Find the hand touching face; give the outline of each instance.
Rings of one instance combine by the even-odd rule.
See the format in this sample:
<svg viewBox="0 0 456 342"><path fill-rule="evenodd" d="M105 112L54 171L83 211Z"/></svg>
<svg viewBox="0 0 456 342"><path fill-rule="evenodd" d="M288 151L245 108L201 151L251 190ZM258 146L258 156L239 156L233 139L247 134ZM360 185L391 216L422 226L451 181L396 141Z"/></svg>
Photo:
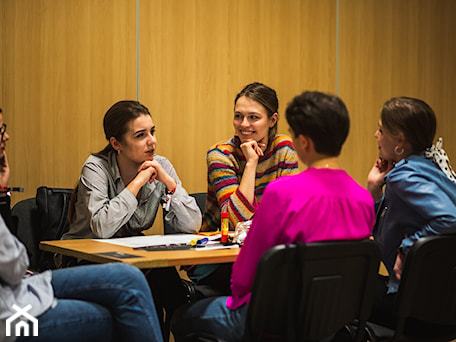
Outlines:
<svg viewBox="0 0 456 342"><path fill-rule="evenodd" d="M265 108L259 103L245 96L241 96L237 101L235 105L233 124L235 130L235 134L239 137L242 143L249 141L255 141L263 144L266 146L268 142L269 129L274 126L277 120L277 112L269 119Z"/></svg>

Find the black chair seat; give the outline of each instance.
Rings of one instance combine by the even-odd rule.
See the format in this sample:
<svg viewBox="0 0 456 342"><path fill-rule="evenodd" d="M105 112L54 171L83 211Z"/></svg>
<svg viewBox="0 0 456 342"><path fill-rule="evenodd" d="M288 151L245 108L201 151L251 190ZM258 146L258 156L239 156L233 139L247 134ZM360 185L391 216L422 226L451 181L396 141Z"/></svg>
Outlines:
<svg viewBox="0 0 456 342"><path fill-rule="evenodd" d="M419 239L412 247L407 255L395 304L394 310L397 320L397 325L395 330L390 329L368 322L368 329L373 333L372 340L378 342L384 341L443 342L456 339L456 235L438 235Z"/></svg>

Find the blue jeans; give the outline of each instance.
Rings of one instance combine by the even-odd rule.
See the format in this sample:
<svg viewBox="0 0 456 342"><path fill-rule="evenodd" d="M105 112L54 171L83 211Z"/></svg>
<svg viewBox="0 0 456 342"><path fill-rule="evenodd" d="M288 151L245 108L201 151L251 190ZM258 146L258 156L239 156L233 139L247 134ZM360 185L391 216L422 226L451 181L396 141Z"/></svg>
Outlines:
<svg viewBox="0 0 456 342"><path fill-rule="evenodd" d="M52 271L52 284L57 301L57 305L49 309L38 317L39 332L37 337L31 337L32 341L82 341L87 342L94 341L98 342L109 341L147 341L162 342L163 338L150 289L144 276L140 270L135 267L120 263L80 266ZM25 341L28 337L20 337L17 341Z"/></svg>
<svg viewBox="0 0 456 342"><path fill-rule="evenodd" d="M226 305L227 296L206 298L184 306L178 309L174 314L171 324L171 328L176 342L183 341L186 336L192 333L205 333L222 338L228 341L242 341L244 336L246 318L248 306L245 304L234 310L229 309Z"/></svg>

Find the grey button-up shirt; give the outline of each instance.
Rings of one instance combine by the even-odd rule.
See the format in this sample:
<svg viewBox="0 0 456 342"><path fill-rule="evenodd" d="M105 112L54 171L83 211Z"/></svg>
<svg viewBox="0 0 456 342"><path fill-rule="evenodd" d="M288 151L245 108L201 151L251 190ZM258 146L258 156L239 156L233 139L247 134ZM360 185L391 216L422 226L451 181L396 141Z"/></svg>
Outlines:
<svg viewBox="0 0 456 342"><path fill-rule="evenodd" d="M29 304L33 307L27 312L36 318L49 308L50 308L54 301L54 296L51 281L52 276L51 271L47 271L28 277L24 277L28 266L29 262L25 246L11 234L6 226L2 217L0 215L0 341L12 341L16 337L6 337L6 319L17 312L11 307L14 303L21 308L25 308Z"/></svg>
<svg viewBox="0 0 456 342"><path fill-rule="evenodd" d="M78 194L75 206L75 215L68 232L64 234L63 239L87 238L105 238L141 235L142 231L149 229L152 225L155 219L159 205L168 197L169 207L164 220L175 229L174 233L195 233L199 231L202 222L201 213L194 198L188 195L169 160L164 157L156 155L153 157L176 182L177 186L174 194L169 195L164 184L156 180L151 183L147 183L142 187L139 200L126 188L121 178L115 152L109 152L108 156L96 155L91 155L84 164L79 181Z"/></svg>

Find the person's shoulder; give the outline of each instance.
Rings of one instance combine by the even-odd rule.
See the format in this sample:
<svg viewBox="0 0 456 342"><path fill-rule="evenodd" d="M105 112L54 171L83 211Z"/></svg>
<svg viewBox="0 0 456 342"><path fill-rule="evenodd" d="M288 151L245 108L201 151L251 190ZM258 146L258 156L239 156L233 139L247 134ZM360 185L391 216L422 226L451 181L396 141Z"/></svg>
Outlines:
<svg viewBox="0 0 456 342"><path fill-rule="evenodd" d="M295 189L297 184L299 183L299 180L302 176L301 172L297 174L287 175L285 175L281 176L269 182L266 188L267 190L269 187L269 191L274 191L279 193L286 192L290 190Z"/></svg>
<svg viewBox="0 0 456 342"><path fill-rule="evenodd" d="M163 166L168 165L172 165L169 159L164 156L158 155L154 155L154 160L155 160L160 164Z"/></svg>
<svg viewBox="0 0 456 342"><path fill-rule="evenodd" d="M229 138L231 139L219 141L212 145L209 149L209 150L218 149L234 148L235 144L234 138Z"/></svg>
<svg viewBox="0 0 456 342"><path fill-rule="evenodd" d="M431 174L440 171L433 161L422 156L416 155L411 155L395 164L394 168L388 173L387 177L390 182L407 181L405 180L409 179L416 177L427 177Z"/></svg>
<svg viewBox="0 0 456 342"><path fill-rule="evenodd" d="M153 158L158 162L162 162L166 161L170 162L169 161L166 157L161 155L155 154Z"/></svg>
<svg viewBox="0 0 456 342"><path fill-rule="evenodd" d="M292 140L290 136L283 134L278 134L273 138L272 143L275 144L285 144L292 145Z"/></svg>
<svg viewBox="0 0 456 342"><path fill-rule="evenodd" d="M271 148L272 150L289 149L294 150L291 138L287 135L282 134L278 134L272 139L271 144Z"/></svg>
<svg viewBox="0 0 456 342"><path fill-rule="evenodd" d="M220 141L212 145L209 149L207 153L208 155L215 154L222 154L227 155L231 154L235 151L236 147L235 141L232 137L231 139Z"/></svg>
<svg viewBox="0 0 456 342"><path fill-rule="evenodd" d="M98 154L92 154L90 155L89 155L84 164L85 165L106 165L108 162L108 157L104 155Z"/></svg>

